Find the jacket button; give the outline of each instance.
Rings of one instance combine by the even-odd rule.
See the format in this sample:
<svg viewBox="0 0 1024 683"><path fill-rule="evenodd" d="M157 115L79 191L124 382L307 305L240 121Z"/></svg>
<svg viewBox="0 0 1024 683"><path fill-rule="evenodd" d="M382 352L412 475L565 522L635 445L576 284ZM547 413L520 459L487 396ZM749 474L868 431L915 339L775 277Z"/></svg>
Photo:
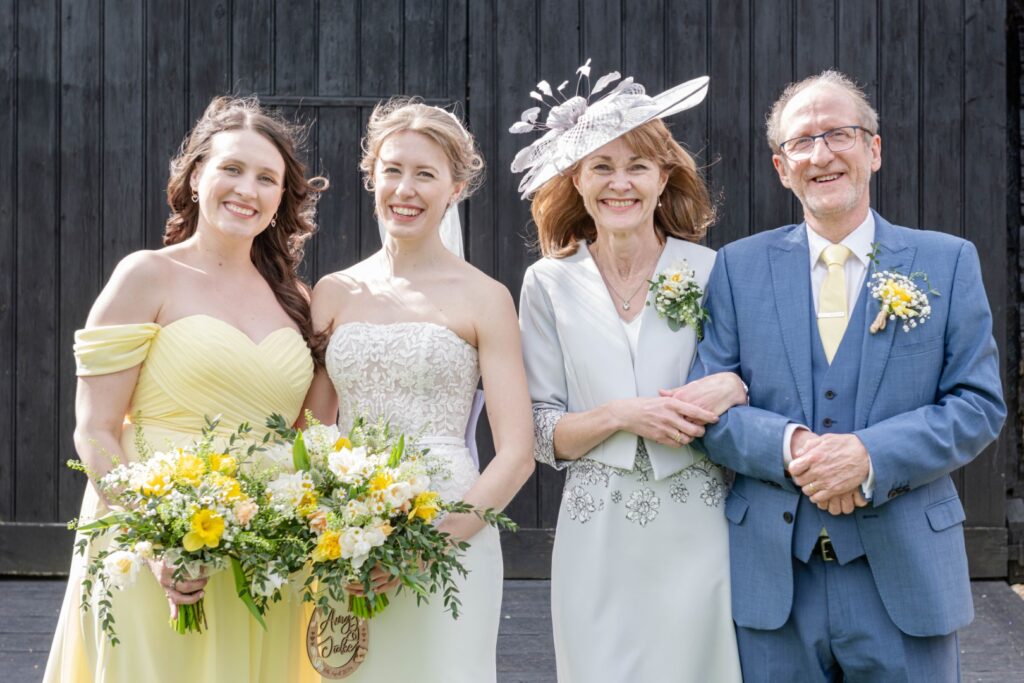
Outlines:
<svg viewBox="0 0 1024 683"><path fill-rule="evenodd" d="M834 421L830 418L826 417L823 421L823 425L824 427L829 428L834 424Z"/></svg>
<svg viewBox="0 0 1024 683"><path fill-rule="evenodd" d="M783 513L783 517L784 521L788 524L793 522L793 516L791 512L787 511Z"/></svg>
<svg viewBox="0 0 1024 683"><path fill-rule="evenodd" d="M835 393L831 390L827 390L824 394L825 398L829 400L830 400L834 399L835 395Z"/></svg>

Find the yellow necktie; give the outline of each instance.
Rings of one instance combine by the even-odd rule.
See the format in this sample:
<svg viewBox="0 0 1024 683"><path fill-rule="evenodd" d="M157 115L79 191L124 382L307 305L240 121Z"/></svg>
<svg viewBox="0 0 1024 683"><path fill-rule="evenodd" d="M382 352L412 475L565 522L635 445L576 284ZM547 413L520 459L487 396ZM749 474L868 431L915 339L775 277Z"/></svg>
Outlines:
<svg viewBox="0 0 1024 683"><path fill-rule="evenodd" d="M827 360L831 364L842 338L848 323L846 283L844 264L851 253L847 247L839 244L831 244L822 251L821 258L829 270L819 292L818 324L819 332Z"/></svg>

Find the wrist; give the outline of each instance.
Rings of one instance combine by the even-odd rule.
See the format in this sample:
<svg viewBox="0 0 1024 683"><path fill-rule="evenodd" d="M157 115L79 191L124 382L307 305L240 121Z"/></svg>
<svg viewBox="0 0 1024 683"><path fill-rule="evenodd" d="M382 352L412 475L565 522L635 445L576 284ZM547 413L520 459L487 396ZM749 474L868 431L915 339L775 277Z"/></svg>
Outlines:
<svg viewBox="0 0 1024 683"><path fill-rule="evenodd" d="M628 425L625 415L625 400L620 399L608 402L604 405L605 421L612 433L626 429Z"/></svg>

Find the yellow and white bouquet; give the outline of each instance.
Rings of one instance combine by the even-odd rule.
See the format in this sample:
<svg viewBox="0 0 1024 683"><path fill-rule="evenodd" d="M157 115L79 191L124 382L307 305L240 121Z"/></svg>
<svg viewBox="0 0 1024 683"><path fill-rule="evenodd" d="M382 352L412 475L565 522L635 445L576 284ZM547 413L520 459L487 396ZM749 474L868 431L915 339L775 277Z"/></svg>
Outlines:
<svg viewBox="0 0 1024 683"><path fill-rule="evenodd" d="M365 619L380 613L390 603L386 593L374 594L371 572L378 565L400 581L398 590L407 589L415 593L418 603L441 591L445 607L457 618L459 603L454 575L468 573L458 558L470 546L465 542L456 542L434 524L444 513L475 513L491 525L514 530L517 526L509 517L493 510L480 510L467 503L444 501L431 486L431 478L444 465L430 458L427 451L419 449L412 438L393 432L386 423L358 420L348 435L342 435L336 427L319 424L307 414L308 427L302 431L293 431L276 415L267 424L292 445L296 472L311 481L317 500L317 510L307 518L315 537L310 555L312 580L317 582L317 606L328 609L331 601L347 603L350 614ZM344 589L353 582L362 584L365 596L352 595Z"/></svg>
<svg viewBox="0 0 1024 683"><path fill-rule="evenodd" d="M869 328L872 334L885 329L887 321L902 320L902 330L907 332L926 322L932 313L928 294L939 294L929 287L927 292L913 280L922 279L927 287L927 277L922 273L913 273L909 276L893 271L881 271L872 273L868 286L871 296L880 302L880 310Z"/></svg>
<svg viewBox="0 0 1024 683"><path fill-rule="evenodd" d="M649 281L649 290L655 294L653 304L659 318L666 319L669 327L672 331L677 331L685 326L693 327L698 340L702 339L704 322L709 320L708 310L702 305L703 291L695 277L695 272L685 259L661 271L654 280Z"/></svg>
<svg viewBox="0 0 1024 683"><path fill-rule="evenodd" d="M261 625L268 603L280 599L280 590L292 573L304 567L312 538L305 515L317 509L311 488L293 483L304 476L274 467L253 467L254 456L267 445L269 434L261 440L251 439L249 424L244 424L226 440L227 446L218 448L214 436L217 420L209 420L200 438L191 446L154 452L137 431L136 440L141 459L117 465L97 482L112 510L97 520L72 522L82 535L76 551L86 555L90 540L108 533L115 534L109 547L91 556L83 582L82 609L90 609L93 591L100 591L97 603L101 625L113 644L118 644L112 609L112 590L130 586L148 559L159 559L174 567L175 580L193 579L230 565L238 594ZM202 599L193 605L181 605L170 625L179 633L200 632L207 626ZM71 460L68 466L86 472L84 464Z"/></svg>

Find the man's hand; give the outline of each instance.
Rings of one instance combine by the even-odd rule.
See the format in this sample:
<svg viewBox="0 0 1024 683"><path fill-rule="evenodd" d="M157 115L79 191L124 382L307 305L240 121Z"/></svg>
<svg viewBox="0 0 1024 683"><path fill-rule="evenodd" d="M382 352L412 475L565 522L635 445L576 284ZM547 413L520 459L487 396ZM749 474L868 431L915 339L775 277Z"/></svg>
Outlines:
<svg viewBox="0 0 1024 683"><path fill-rule="evenodd" d="M808 438L802 434L798 443L797 435L806 430L797 430L793 436L793 459L788 468L792 479L815 504L833 514L852 513L852 506L864 506L866 502L860 492L860 486L868 477L870 462L868 452L857 436L850 434L828 434L818 437Z"/></svg>

